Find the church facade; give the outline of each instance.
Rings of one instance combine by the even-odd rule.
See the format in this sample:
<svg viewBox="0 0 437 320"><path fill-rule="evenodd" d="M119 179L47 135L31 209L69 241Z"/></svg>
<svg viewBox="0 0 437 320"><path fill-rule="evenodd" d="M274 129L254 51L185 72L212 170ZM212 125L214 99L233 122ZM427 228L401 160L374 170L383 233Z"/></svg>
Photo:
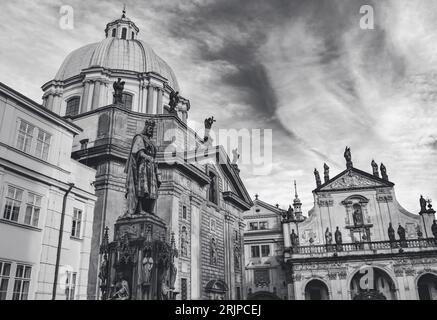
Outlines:
<svg viewBox="0 0 437 320"><path fill-rule="evenodd" d="M145 43L139 39L139 28L123 13L122 17L108 24L105 32L106 38L99 43L88 45L73 52L67 57L54 79L44 85L44 105L47 109L68 119L84 130L74 138L72 157L83 164L96 170L95 185L97 199L94 217L88 288L88 299L100 299L99 269L101 264L100 248L105 228L109 227L109 238L114 239L114 223L127 212L125 167L133 137L143 130L146 121L154 122L153 142L157 148L157 156L161 185L155 211L158 217L164 220L168 228L169 238L173 235L179 253L176 259L177 277L174 291L178 292L177 299L240 299L243 294L244 280L243 231L244 227L242 213L251 207L252 202L239 176L239 171L221 146L213 146L210 140L200 137L186 124L191 103L179 94L179 85L171 68ZM122 87L121 101L114 103L114 92Z"/></svg>
<svg viewBox="0 0 437 320"><path fill-rule="evenodd" d="M283 217L283 226L285 247L284 260L287 269L288 289L288 299L305 300L321 300L382 299L393 300L437 299L437 226L435 220L435 213L430 203L420 198L420 210L416 213L410 213L401 206L395 197L394 184L389 179L386 168L382 163L379 170L377 163L372 160L372 174L353 167L350 149L346 149L346 169L331 179L328 165L324 165L324 182L322 183L319 172L315 170L316 188L313 192L314 198L314 207L309 212L307 218L299 219L291 211Z"/></svg>

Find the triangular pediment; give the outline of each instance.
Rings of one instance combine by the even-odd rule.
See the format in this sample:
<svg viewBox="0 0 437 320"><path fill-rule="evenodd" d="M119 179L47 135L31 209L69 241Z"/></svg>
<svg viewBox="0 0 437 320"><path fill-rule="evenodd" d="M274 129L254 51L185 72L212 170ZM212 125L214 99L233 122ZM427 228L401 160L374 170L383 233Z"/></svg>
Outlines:
<svg viewBox="0 0 437 320"><path fill-rule="evenodd" d="M394 185L390 182L353 168L354 169L348 170L343 172L326 183L319 188L318 187L318 191L330 191L341 190L362 189L386 187L391 187Z"/></svg>

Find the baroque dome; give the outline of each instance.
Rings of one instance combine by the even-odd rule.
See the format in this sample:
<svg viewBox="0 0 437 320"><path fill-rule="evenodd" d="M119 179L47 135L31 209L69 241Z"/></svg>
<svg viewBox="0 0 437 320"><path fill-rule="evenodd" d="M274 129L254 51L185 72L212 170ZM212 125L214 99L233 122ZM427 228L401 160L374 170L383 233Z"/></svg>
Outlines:
<svg viewBox="0 0 437 320"><path fill-rule="evenodd" d="M175 91L179 91L179 86L177 80L173 71L167 63L155 53L151 47L142 41L137 39L126 40L113 37L109 37L98 43L90 44L76 50L67 56L56 75L54 80L63 81L78 75L85 69L92 67L100 67L112 70L123 70L141 73L153 72L158 74L167 79L170 85Z"/></svg>

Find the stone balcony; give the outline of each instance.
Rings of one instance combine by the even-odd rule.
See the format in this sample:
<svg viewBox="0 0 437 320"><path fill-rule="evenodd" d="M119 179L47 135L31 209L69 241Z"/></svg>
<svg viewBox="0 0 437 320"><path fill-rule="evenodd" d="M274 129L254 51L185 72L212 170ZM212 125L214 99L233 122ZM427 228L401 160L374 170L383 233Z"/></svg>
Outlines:
<svg viewBox="0 0 437 320"><path fill-rule="evenodd" d="M403 254L433 251L437 251L437 239L431 238L426 239L418 239L392 242L388 241L367 242L353 243L347 243L339 245L335 244L327 245L298 246L285 249L284 256L286 260L293 259L322 258L361 256Z"/></svg>

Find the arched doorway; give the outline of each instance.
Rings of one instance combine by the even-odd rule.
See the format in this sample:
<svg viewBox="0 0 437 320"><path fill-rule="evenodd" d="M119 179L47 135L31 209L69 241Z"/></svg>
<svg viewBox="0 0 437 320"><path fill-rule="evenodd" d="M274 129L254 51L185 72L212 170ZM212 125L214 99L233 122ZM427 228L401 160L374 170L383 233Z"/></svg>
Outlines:
<svg viewBox="0 0 437 320"><path fill-rule="evenodd" d="M417 283L419 299L422 300L437 300L437 276L433 274L428 273L423 275L419 278Z"/></svg>
<svg viewBox="0 0 437 320"><path fill-rule="evenodd" d="M394 282L390 275L381 269L372 267L366 267L357 271L350 282L351 300L397 300L396 287Z"/></svg>
<svg viewBox="0 0 437 320"><path fill-rule="evenodd" d="M305 288L305 300L329 300L329 291L327 286L324 282L320 280L314 279L307 283L306 287Z"/></svg>

